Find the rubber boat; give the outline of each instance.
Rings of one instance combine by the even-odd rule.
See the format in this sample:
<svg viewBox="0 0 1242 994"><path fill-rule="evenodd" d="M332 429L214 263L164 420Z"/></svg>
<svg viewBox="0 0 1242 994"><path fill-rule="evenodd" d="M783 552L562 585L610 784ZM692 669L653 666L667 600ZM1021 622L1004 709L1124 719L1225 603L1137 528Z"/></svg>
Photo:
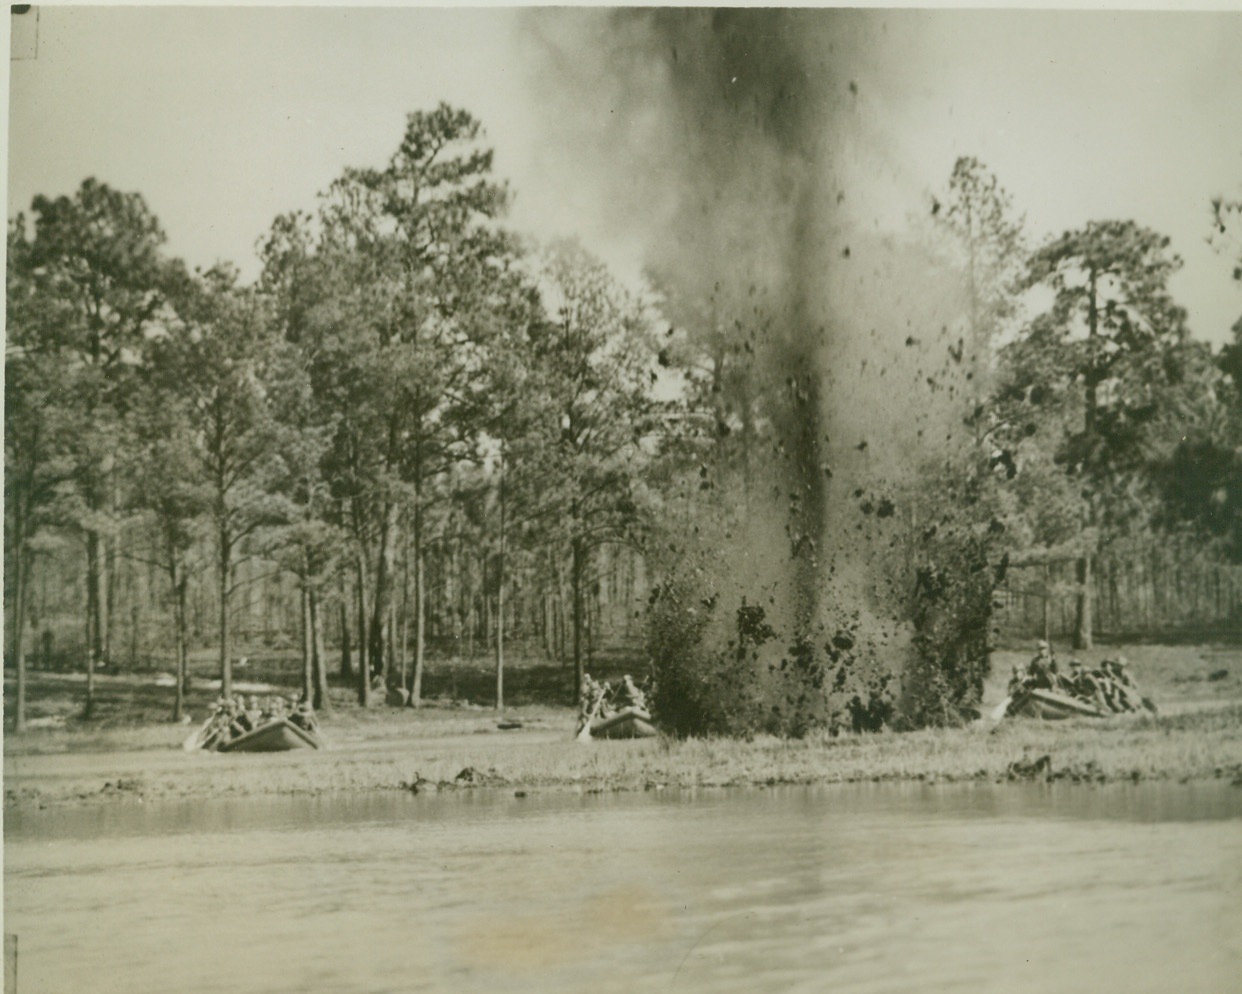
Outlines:
<svg viewBox="0 0 1242 994"><path fill-rule="evenodd" d="M1035 688L1022 691L1013 698L1009 705L1007 714L1020 715L1049 720L1055 720L1073 717L1104 717L1106 714L1093 705L1075 697L1044 689Z"/></svg>
<svg viewBox="0 0 1242 994"><path fill-rule="evenodd" d="M605 718L597 718L591 722L590 733L592 738L604 738L608 739L653 737L658 733L651 721L651 714L634 706L621 710Z"/></svg>
<svg viewBox="0 0 1242 994"><path fill-rule="evenodd" d="M320 749L321 741L317 735L295 724L287 718L280 718L265 723L220 745L219 752L268 752L285 751L301 748Z"/></svg>

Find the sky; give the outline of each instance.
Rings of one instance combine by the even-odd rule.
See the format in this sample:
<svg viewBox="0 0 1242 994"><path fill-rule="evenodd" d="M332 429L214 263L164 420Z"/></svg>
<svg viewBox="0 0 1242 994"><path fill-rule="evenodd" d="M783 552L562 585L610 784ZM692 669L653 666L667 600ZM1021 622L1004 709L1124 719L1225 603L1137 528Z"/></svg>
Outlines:
<svg viewBox="0 0 1242 994"><path fill-rule="evenodd" d="M643 254L643 225L626 225L607 207L614 175L596 171L550 117L538 58L523 9L92 7L43 6L34 39L29 16L14 19L9 97L8 214L29 208L33 196L69 194L88 176L143 195L168 234L168 250L199 266L227 258L252 277L258 269L253 246L279 212L314 208L315 198L346 166L382 166L397 146L407 112L445 101L467 108L482 121L496 153L496 170L517 192L509 225L540 238L576 234L625 276L638 272ZM1129 217L1169 235L1186 264L1171 285L1195 336L1221 345L1242 311L1242 288L1230 280L1231 265L1207 245L1210 197L1242 195L1242 13L947 11L874 11L884 23L859 89L869 116L869 149L885 160L869 197L879 226L900 232L917 205L943 190L958 155L977 155L1010 191L1036 242L1091 220Z"/></svg>

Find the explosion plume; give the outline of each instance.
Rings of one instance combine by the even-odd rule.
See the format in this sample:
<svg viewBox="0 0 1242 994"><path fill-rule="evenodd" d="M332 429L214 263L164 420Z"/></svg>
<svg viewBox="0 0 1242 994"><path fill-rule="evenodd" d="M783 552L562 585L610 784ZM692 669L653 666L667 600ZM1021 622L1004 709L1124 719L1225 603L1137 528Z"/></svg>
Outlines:
<svg viewBox="0 0 1242 994"><path fill-rule="evenodd" d="M904 233L885 230L892 218L920 211L929 193L910 184L885 138L885 107L901 96L886 82L885 15L848 10L655 10L532 13L527 26L538 43L552 142L578 150L574 170L597 177L603 224L642 242L647 269L715 407L719 432L736 438L729 455L718 445L712 474L734 469L723 503L744 511L703 539L712 548L706 578L694 587L710 620L694 621L695 641L714 644L772 682L797 676L795 728L834 718L843 702L894 692L874 675L901 671L911 652L913 559L899 544L918 523L901 501L960 428L967 364L949 358L964 321L962 280L910 231L920 223L903 219Z"/></svg>

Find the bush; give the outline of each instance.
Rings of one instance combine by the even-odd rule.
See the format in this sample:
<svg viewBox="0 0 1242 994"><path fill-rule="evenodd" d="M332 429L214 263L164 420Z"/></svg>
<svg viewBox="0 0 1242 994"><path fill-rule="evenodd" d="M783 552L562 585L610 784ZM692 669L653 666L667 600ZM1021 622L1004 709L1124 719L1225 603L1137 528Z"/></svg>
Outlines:
<svg viewBox="0 0 1242 994"><path fill-rule="evenodd" d="M998 553L1004 528L996 518L980 525L972 516L978 514L978 506L968 500L956 509L941 511L938 523L917 537L917 563L914 570L911 615L915 630L914 657L906 670L902 708L903 723L913 727L961 725L978 717L984 682L989 673L993 631L994 594L1007 569L1007 556Z"/></svg>
<svg viewBox="0 0 1242 994"><path fill-rule="evenodd" d="M761 587L747 596L735 592L725 597L710 580L726 573L712 569L712 557L699 557L695 564L679 571L652 591L648 623L648 648L657 678L652 711L660 725L675 735L720 735L747 736L762 733L799 738L816 729L874 731L891 724L895 711L892 667L885 664L874 641L859 632L863 621L858 613L836 625L816 624L811 632L789 632L791 626L771 616L762 603L777 605L775 596Z"/></svg>

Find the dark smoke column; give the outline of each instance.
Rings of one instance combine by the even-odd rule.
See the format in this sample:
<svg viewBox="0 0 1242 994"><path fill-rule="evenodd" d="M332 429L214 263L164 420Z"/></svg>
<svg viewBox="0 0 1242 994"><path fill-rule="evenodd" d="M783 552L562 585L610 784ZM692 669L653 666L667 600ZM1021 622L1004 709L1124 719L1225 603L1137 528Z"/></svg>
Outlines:
<svg viewBox="0 0 1242 994"><path fill-rule="evenodd" d="M669 122L667 149L658 153L654 178L674 180L674 199L664 236L652 241L650 255L654 270L675 273L680 283L711 297L726 320L763 327L753 363L765 397L761 412L775 465L777 486L760 495L758 513L783 516L789 554L787 581L791 603L782 606L797 639L805 636L818 616L822 541L826 523L822 412L825 323L814 312L827 265L824 233L832 227L830 146L834 120L849 94L848 83L831 70L833 22L822 12L730 9L629 11L616 15L621 37L632 39L664 80L664 111Z"/></svg>

